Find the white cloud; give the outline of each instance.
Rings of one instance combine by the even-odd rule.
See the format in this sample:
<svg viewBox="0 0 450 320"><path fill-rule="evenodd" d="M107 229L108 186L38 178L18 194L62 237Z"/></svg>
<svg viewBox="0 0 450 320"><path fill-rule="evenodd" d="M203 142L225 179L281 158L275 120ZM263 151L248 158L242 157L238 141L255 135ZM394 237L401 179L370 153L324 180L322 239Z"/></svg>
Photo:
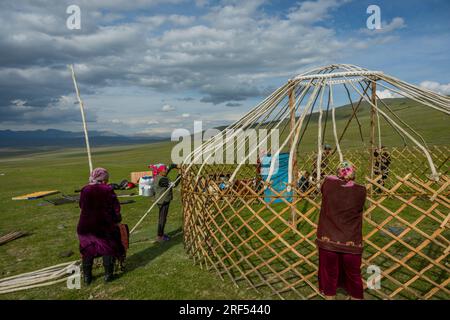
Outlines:
<svg viewBox="0 0 450 320"><path fill-rule="evenodd" d="M133 118L119 119L115 118L111 120L108 121L114 124L118 124L127 126L132 127L138 126L155 125L160 123L159 121L154 118L150 119L142 118Z"/></svg>
<svg viewBox="0 0 450 320"><path fill-rule="evenodd" d="M368 35L378 35L390 33L396 30L406 28L406 24L404 18L400 17L395 17L389 22L383 21L381 24L381 29L373 29L373 30L366 28L360 29L361 32Z"/></svg>
<svg viewBox="0 0 450 320"><path fill-rule="evenodd" d="M404 19L400 17L394 17L391 22L384 25L382 23L382 27L381 31L386 32L391 32L395 30L405 28L406 26Z"/></svg>
<svg viewBox="0 0 450 320"><path fill-rule="evenodd" d="M297 7L291 9L288 18L292 21L298 23L305 24L309 24L319 22L329 17L329 11L336 8L340 6L344 3L350 1L346 0L320 0L316 1L307 1L303 2Z"/></svg>
<svg viewBox="0 0 450 320"><path fill-rule="evenodd" d="M386 89L379 91L378 89L377 92L377 96L381 99L401 98L402 96L398 94L387 89Z"/></svg>
<svg viewBox="0 0 450 320"><path fill-rule="evenodd" d="M137 21L145 24L148 26L154 27L158 27L166 23L170 23L177 26L186 26L192 24L197 19L193 16L179 15L173 14L171 15L162 15L146 16L142 16L137 18Z"/></svg>
<svg viewBox="0 0 450 320"><path fill-rule="evenodd" d="M131 1L127 0L98 0L94 1L90 0L77 0L81 8L92 9L99 9L106 10L106 9L122 11L127 10L143 8L150 7L167 3L174 3L174 4L183 2L185 0L135 0Z"/></svg>
<svg viewBox="0 0 450 320"><path fill-rule="evenodd" d="M57 15L63 5L57 1L43 0L42 7L29 2L12 8L6 7L0 14L6 28L0 32L0 52L16 52L12 55L0 54L0 64L13 66L21 73L35 78L39 87L52 88L60 91L59 95L66 94L72 89L69 82L64 81L68 75L65 64L75 62L79 81L93 91L106 86L139 86L168 92L173 89L198 91L201 101L217 103L241 100L263 95L266 86L264 82L275 77L289 77L309 64L318 64L330 58L336 58L336 53L353 46L351 40L338 40L331 28L307 26L298 23L296 14L312 14L319 19L328 15L330 11L346 1L330 0L309 1L293 8L288 16L268 15L260 8L264 1L260 0L240 1L227 1L210 6L203 2L206 13L198 17L172 13L155 15L140 16L130 21L119 21L125 16L123 10L161 3L155 0L140 0L129 3L123 0L101 1L94 4L86 0L80 0L84 15L89 16L79 32L72 32L56 26L65 25L64 16ZM48 68L55 76L42 79L37 77L42 65L53 65L61 67ZM48 22L49 28L36 30L41 17ZM101 7L112 10L108 13L101 13ZM18 25L14 17L18 15L22 17ZM298 43L294 41L300 33L302 37ZM53 83L46 83L48 78L52 78ZM82 94L86 94L86 89L82 87ZM1 33L9 35L3 38ZM20 98L28 100L26 95ZM60 92L63 85L65 92Z"/></svg>
<svg viewBox="0 0 450 320"><path fill-rule="evenodd" d="M167 112L175 111L177 109L173 106L168 104L164 105L163 106L160 111Z"/></svg>
<svg viewBox="0 0 450 320"><path fill-rule="evenodd" d="M96 105L91 109L98 113L97 127L105 126L109 129L136 131L168 125L167 121L186 122L197 116L218 125L238 118L276 86L307 68L339 61L374 50L376 46L391 37L364 37L356 30L343 37L338 35L333 25L316 23L332 17L333 11L349 1L343 0L302 1L297 4L284 4L274 12L264 6L264 0L251 0L247 1L229 0L210 2L197 0L198 10L184 10L183 6L168 5L162 0L103 0L97 1L79 0L83 18L82 29L76 32L65 29L65 1L53 0L18 1L11 5L0 2L0 18L2 25L0 32L0 85L3 89L0 95L0 123L6 119L21 119L15 105L10 101L26 101L20 107L47 110L50 102L59 99L57 110L60 114L60 123L79 118L79 110L59 97L73 94L73 86L66 65L74 62L82 95L88 107L90 98ZM395 18L384 27L393 31L404 26L402 18ZM139 10L153 5L161 5L160 13L153 15L154 10ZM183 100L183 105L174 101L181 96L195 97L195 101ZM178 111L170 121L165 112ZM42 117L51 112L39 112ZM239 108L220 108L219 105ZM138 8L132 15L126 13Z"/></svg>
<svg viewBox="0 0 450 320"><path fill-rule="evenodd" d="M420 87L430 90L443 95L450 95L450 83L446 84L440 84L439 82L431 81L424 81L420 83Z"/></svg>
<svg viewBox="0 0 450 320"><path fill-rule="evenodd" d="M18 99L11 101L12 104L17 107L23 107L27 102L27 101L19 99Z"/></svg>

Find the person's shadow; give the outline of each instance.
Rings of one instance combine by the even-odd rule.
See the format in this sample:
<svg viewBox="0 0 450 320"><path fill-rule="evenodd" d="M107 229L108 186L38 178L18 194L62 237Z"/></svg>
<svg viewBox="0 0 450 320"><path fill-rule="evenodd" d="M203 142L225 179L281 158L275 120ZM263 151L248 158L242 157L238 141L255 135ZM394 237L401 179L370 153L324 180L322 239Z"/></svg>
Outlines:
<svg viewBox="0 0 450 320"><path fill-rule="evenodd" d="M144 249L126 258L125 263L125 268L124 272L127 273L132 271L138 268L143 267L149 263L154 259L168 250L172 247L182 242L183 238L183 233L181 227L167 234L171 240L162 242L154 242Z"/></svg>

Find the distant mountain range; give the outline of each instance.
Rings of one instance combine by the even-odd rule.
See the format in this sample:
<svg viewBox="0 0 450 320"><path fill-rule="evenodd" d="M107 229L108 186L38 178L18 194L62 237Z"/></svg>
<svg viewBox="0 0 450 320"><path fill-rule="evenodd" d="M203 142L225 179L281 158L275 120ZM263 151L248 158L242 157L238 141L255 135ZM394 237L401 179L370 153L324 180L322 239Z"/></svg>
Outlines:
<svg viewBox="0 0 450 320"><path fill-rule="evenodd" d="M20 131L6 130L0 130L0 148L18 148L41 147L83 147L85 143L83 132L74 132L52 129L48 129L46 130ZM100 131L90 131L89 136L90 144L93 146L107 146L114 145L137 144L154 142L168 140L168 138L160 137L128 136L120 135L116 135L112 133Z"/></svg>

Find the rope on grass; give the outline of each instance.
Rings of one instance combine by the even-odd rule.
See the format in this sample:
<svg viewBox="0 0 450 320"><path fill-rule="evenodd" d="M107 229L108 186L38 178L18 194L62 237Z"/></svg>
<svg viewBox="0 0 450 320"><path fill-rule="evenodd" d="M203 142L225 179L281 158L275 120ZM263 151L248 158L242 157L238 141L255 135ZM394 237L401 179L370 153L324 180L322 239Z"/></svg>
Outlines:
<svg viewBox="0 0 450 320"><path fill-rule="evenodd" d="M73 267L79 265L79 260L77 260L48 267L35 271L21 274L14 276L5 278L0 280L0 294L10 293L23 290L46 286L65 281Z"/></svg>

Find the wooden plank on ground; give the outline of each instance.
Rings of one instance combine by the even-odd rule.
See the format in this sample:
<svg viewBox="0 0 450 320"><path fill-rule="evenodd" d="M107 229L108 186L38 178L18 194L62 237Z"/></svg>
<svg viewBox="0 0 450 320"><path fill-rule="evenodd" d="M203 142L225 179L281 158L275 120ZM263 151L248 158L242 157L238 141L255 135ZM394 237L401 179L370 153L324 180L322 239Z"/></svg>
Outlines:
<svg viewBox="0 0 450 320"><path fill-rule="evenodd" d="M41 191L23 195L14 197L13 196L12 200L29 200L36 199L51 195L57 194L60 192L56 190L52 190L50 191Z"/></svg>
<svg viewBox="0 0 450 320"><path fill-rule="evenodd" d="M0 245L2 245L8 242L12 241L21 237L27 235L27 233L19 231L14 231L16 232L11 232L7 234L0 236Z"/></svg>

